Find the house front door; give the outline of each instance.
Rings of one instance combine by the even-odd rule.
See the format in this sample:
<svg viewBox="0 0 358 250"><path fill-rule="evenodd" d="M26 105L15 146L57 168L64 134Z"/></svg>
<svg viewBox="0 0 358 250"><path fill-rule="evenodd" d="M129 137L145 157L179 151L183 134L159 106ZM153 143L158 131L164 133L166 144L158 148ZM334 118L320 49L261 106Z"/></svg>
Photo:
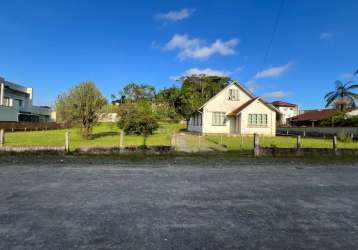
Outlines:
<svg viewBox="0 0 358 250"><path fill-rule="evenodd" d="M241 120L241 113L240 115L236 117L236 133L239 134L240 134L240 130Z"/></svg>
<svg viewBox="0 0 358 250"><path fill-rule="evenodd" d="M230 134L235 134L236 132L236 117L230 117Z"/></svg>

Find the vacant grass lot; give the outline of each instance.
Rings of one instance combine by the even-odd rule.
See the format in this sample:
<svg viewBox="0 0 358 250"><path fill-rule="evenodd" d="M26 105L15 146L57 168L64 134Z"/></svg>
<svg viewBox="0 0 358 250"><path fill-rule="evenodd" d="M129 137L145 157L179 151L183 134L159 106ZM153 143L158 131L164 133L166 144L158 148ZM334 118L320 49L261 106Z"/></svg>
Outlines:
<svg viewBox="0 0 358 250"><path fill-rule="evenodd" d="M206 148L210 148L219 150L226 149L230 151L237 150L249 150L253 149L253 137L247 136L240 137L242 136L233 137L216 135L202 136L200 142L201 147ZM273 146L281 148L292 148L296 147L296 138L287 136L277 136L275 137L260 137L260 145L266 147L273 147ZM301 137L301 148L332 148L332 139L309 138L305 138ZM199 139L197 135L189 135L186 137L186 141L189 146L194 148L199 147ZM358 148L358 141L348 143L338 142L338 148Z"/></svg>
<svg viewBox="0 0 358 250"><path fill-rule="evenodd" d="M74 128L67 130L66 129L60 130L35 131L23 132L14 132L16 133L7 132L5 136L5 145L10 146L60 146L64 145L65 132L70 130L70 150L73 150L78 147L83 146L112 146L119 145L120 137L120 130L115 123L103 123L95 126L93 133L93 138L90 140L86 140L81 137L79 128ZM160 127L156 133L148 138L147 145L170 145L171 135L184 126L180 124L175 124L161 123ZM143 145L143 136L127 135L124 138L124 145Z"/></svg>

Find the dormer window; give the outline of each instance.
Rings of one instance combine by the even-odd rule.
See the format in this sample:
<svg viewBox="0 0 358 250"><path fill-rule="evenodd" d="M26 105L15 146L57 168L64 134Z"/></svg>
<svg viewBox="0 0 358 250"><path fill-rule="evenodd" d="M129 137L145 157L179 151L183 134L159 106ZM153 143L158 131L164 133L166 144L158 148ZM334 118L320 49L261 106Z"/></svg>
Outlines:
<svg viewBox="0 0 358 250"><path fill-rule="evenodd" d="M236 101L239 100L239 91L236 89L229 89L228 98L228 100Z"/></svg>

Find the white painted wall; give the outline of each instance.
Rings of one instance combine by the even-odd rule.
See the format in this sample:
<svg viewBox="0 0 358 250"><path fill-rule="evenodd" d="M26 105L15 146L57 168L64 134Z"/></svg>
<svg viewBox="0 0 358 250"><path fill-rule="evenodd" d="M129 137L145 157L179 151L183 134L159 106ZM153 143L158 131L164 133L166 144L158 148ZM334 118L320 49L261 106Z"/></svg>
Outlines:
<svg viewBox="0 0 358 250"><path fill-rule="evenodd" d="M230 133L230 121L228 117L226 120L225 125L221 126L216 126L212 125L212 117L213 112L223 112L227 114L245 103L251 99L246 93L236 86L237 85L232 84L222 91L208 102L206 106L203 109L203 128L202 126L203 133ZM239 90L239 100L237 101L229 100L228 98L230 89L235 89Z"/></svg>
<svg viewBox="0 0 358 250"><path fill-rule="evenodd" d="M269 108L259 100L257 100L251 104L247 107L241 112L241 124L240 133L246 135L250 135L255 133L263 135L275 136L276 132L276 112L275 112ZM248 118L249 114L267 114L267 126L262 127L256 126L249 126L248 123Z"/></svg>
<svg viewBox="0 0 358 250"><path fill-rule="evenodd" d="M299 115L298 107L283 107L279 106L281 107L275 107L282 113L281 118L281 124L287 124L287 119L295 116Z"/></svg>
<svg viewBox="0 0 358 250"><path fill-rule="evenodd" d="M352 116L358 116L358 109L356 109L352 111L346 113L346 115L351 117Z"/></svg>
<svg viewBox="0 0 358 250"><path fill-rule="evenodd" d="M99 122L118 122L119 118L117 113L113 113L113 112L111 113L103 113L99 114L98 121Z"/></svg>
<svg viewBox="0 0 358 250"><path fill-rule="evenodd" d="M225 125L213 125L213 112L224 112L226 115L247 102L253 98L251 97L235 85L230 85L214 97L203 107L202 119L202 126L194 126L191 118L188 125L188 131L201 132L207 134L222 134L229 134L236 133L249 135L256 133L264 135L275 136L276 132L276 112L269 108L259 99L252 103L241 112L238 117L230 117L226 116ZM248 127L248 114L267 114L268 120L267 126L263 127ZM235 101L228 99L230 89L235 89L239 90L239 100Z"/></svg>

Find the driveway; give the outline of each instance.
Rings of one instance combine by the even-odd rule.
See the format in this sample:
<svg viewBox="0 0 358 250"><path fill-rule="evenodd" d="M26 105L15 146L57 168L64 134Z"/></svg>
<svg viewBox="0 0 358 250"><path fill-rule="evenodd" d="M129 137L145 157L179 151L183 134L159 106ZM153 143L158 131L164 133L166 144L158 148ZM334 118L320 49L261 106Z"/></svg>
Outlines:
<svg viewBox="0 0 358 250"><path fill-rule="evenodd" d="M98 163L88 164L66 163L35 164L26 163L8 163L0 165L0 249L216 249L358 249L358 167L351 165L312 166L307 165L282 164L246 162L245 164L225 163L214 165L203 162L195 166L191 166L162 163L150 164L127 163L119 164L102 164Z"/></svg>

